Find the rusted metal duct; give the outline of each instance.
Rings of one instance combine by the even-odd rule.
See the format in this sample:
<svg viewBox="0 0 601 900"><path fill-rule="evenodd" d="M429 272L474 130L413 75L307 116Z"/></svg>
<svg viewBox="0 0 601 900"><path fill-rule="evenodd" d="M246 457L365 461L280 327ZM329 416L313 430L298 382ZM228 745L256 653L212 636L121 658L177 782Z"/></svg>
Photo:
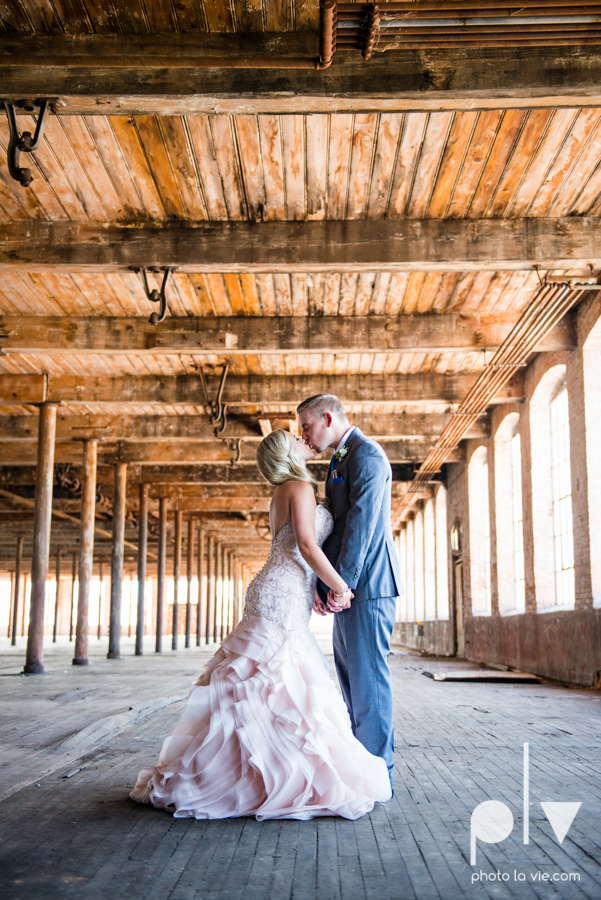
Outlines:
<svg viewBox="0 0 601 900"><path fill-rule="evenodd" d="M336 10L336 27L334 41L337 50L359 50L366 60L374 53L389 50L468 47L592 44L601 44L601 5L598 0L527 0L527 6L509 5L498 0L453 0L446 2L421 0L409 2L338 4Z"/></svg>
<svg viewBox="0 0 601 900"><path fill-rule="evenodd" d="M483 414L501 388L509 381L516 370L527 365L530 356L534 348L586 291L597 287L584 284L576 284L572 282L546 284L541 287L506 339L496 352L454 414L417 472L397 510L396 520L393 524L397 526L445 461L451 451L456 448L473 423Z"/></svg>

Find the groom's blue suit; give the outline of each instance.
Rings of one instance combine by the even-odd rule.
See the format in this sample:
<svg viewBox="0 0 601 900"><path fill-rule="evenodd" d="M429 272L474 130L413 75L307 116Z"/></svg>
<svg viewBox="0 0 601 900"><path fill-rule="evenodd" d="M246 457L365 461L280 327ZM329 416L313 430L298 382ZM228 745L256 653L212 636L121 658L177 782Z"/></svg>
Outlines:
<svg viewBox="0 0 601 900"><path fill-rule="evenodd" d="M394 754L392 716L392 687L388 663L390 638L395 620L396 599L403 591L391 526L391 466L381 446L355 428L346 441L347 453L341 460L332 460L326 484L326 492L334 519L333 531L322 546L325 554L355 594L350 609L335 614L333 639L336 669L355 735L370 752L385 759L392 777ZM319 592L324 599L328 588L319 582Z"/></svg>

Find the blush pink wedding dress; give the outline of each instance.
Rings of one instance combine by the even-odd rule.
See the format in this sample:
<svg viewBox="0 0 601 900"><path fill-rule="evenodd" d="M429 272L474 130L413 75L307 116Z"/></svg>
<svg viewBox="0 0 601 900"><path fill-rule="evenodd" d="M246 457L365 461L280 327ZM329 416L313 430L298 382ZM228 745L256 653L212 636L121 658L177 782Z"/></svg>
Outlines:
<svg viewBox="0 0 601 900"><path fill-rule="evenodd" d="M315 594L316 576L300 556L291 522L286 524L273 539L269 559L247 589L243 618L223 642L192 687L186 707L172 735L165 739L157 766L142 769L130 798L172 812L174 816L204 819L255 816L258 820L284 818L305 820L317 816L340 816L355 820L392 796L385 760L370 754L352 734L348 710L330 678L328 664L308 626ZM325 507L316 506L316 537L320 547L332 529L332 516Z"/></svg>

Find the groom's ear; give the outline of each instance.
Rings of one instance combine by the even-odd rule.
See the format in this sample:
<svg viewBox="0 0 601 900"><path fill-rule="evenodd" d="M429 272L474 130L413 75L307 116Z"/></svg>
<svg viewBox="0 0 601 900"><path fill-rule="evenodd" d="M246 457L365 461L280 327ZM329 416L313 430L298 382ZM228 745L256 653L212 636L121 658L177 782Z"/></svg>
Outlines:
<svg viewBox="0 0 601 900"><path fill-rule="evenodd" d="M326 422L326 426L329 427L331 426L333 419L332 415L328 412L324 412L324 417Z"/></svg>

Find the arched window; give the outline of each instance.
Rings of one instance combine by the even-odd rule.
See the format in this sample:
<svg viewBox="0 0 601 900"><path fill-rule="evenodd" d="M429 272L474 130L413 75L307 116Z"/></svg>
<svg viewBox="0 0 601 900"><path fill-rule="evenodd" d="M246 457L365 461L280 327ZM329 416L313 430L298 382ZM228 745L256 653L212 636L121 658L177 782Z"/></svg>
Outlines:
<svg viewBox="0 0 601 900"><path fill-rule="evenodd" d="M446 488L441 484L436 490L435 501L436 564L436 610L438 619L445 620L449 618L448 557L447 512Z"/></svg>
<svg viewBox="0 0 601 900"><path fill-rule="evenodd" d="M511 451L512 495L513 555L513 564L514 606L516 610L525 610L525 581L524 558L523 525L522 478L521 445L520 433L516 431L511 439L510 446Z"/></svg>
<svg viewBox="0 0 601 900"><path fill-rule="evenodd" d="M494 438L494 477L496 534L495 538L496 560L496 584L499 613L506 614L524 611L524 562L523 543L521 453L519 431L519 413L513 412L505 416L496 431Z"/></svg>
<svg viewBox="0 0 601 900"><path fill-rule="evenodd" d="M575 597L573 533L571 490L570 447L568 393L564 383L550 404L551 432L551 464L554 546L556 601L557 605L573 605Z"/></svg>
<svg viewBox="0 0 601 900"><path fill-rule="evenodd" d="M424 510L424 603L424 620L434 620L436 616L436 551L434 505L433 499L429 499L426 503Z"/></svg>
<svg viewBox="0 0 601 900"><path fill-rule="evenodd" d="M424 588L424 539L423 512L419 510L414 521L414 555L415 605L415 621L422 622L425 617Z"/></svg>
<svg viewBox="0 0 601 900"><path fill-rule="evenodd" d="M529 406L531 454L531 504L534 541L532 549L536 606L539 611L554 610L558 605L564 608L574 604L574 570L573 553L568 394L565 388L565 365L557 365L545 372L535 390Z"/></svg>
<svg viewBox="0 0 601 900"><path fill-rule="evenodd" d="M491 615L490 518L487 449L483 447L478 447L473 454L469 464L468 477L470 552L470 564L472 615Z"/></svg>

